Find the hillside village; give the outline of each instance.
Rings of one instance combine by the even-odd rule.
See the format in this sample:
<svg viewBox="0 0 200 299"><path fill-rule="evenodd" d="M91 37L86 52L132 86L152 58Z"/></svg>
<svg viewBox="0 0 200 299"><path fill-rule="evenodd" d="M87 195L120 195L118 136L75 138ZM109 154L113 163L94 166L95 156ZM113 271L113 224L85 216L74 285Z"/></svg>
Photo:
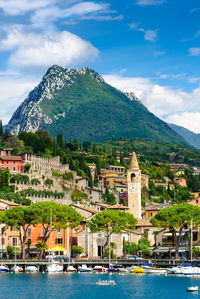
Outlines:
<svg viewBox="0 0 200 299"><path fill-rule="evenodd" d="M111 241L116 246L112 249L114 256L121 257L125 254L124 243L137 244L144 239L148 240L149 248L148 254L161 256L175 251L172 247L172 233L166 228L155 227L150 221L158 212L177 203L186 202L192 205L200 207L199 186L199 166L192 166L185 163L176 163L152 162L145 160L144 156L128 151L124 155L122 151L114 150L110 157L102 150L98 150L98 145L83 144L83 148L74 154L79 156L79 166L76 171L73 157L68 163L62 163L64 154L48 157L43 154L38 155L24 150L26 146L20 149L21 153L16 154L17 150L7 146L1 150L0 160L1 176L1 184L0 197L6 194L7 197L0 199L0 210L4 211L22 205L28 206L40 202L54 202L60 205L67 205L73 208L83 217L77 230L71 227L54 229L51 238L51 248L58 246L66 249L65 255L72 256L74 246L82 248L81 252L82 256L93 258L102 257L103 248L106 241L106 233L91 233L87 223L96 215L102 211L114 210L132 214L137 220L134 230L125 230L119 234L112 234ZM8 227L2 223L0 228L1 256L5 256L8 246L20 248L20 231L13 226ZM42 241L42 224L29 226L26 243L30 256L34 257L38 255L37 244ZM200 240L198 230L193 230L193 243L197 245ZM59 136L57 145L63 142ZM7 173L7 179L2 175ZM108 165L108 161L115 162Z"/></svg>

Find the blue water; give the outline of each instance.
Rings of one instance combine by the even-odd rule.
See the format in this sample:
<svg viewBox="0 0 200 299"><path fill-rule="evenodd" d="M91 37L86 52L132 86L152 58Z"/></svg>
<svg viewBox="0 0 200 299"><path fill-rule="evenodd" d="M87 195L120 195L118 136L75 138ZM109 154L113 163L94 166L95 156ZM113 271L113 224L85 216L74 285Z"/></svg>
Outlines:
<svg viewBox="0 0 200 299"><path fill-rule="evenodd" d="M128 298L162 299L185 298L199 298L200 293L187 293L186 291L187 287L198 285L200 290L200 278L194 277L178 277L159 275L154 275L148 274L140 276L140 275L121 275L95 274L85 273L75 274L71 273L55 274L44 274L36 273L30 274L18 273L14 274L6 273L2 273L0 276L0 298L3 299L10 298L15 299L34 298L45 299L57 298L88 299L93 298L97 299ZM117 284L116 286L97 286L96 281L100 279L114 279Z"/></svg>

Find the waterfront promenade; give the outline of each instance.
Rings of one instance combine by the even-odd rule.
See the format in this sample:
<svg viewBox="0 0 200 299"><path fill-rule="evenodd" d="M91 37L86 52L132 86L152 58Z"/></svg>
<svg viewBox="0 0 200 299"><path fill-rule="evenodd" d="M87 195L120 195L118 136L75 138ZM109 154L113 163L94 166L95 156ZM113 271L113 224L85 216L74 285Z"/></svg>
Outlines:
<svg viewBox="0 0 200 299"><path fill-rule="evenodd" d="M179 259L144 259L140 260L122 259L115 259L110 261L111 264L119 264L123 266L124 267L128 267L133 265L138 266L145 263L151 264L157 267L162 267L164 268L169 267L175 265L181 265L181 260ZM44 271L47 265L51 262L46 259L40 260L32 260L28 259L24 260L18 259L20 260L0 260L0 264L6 265L9 268L16 264L22 266L26 271L26 267L32 265L30 266L35 266L37 267L39 271ZM64 267L64 271L65 271L68 265L71 264L76 268L79 266L84 264L88 266L92 266L101 265L107 267L109 266L109 260L107 259L72 259L72 261L71 262L63 261L59 261ZM200 266L200 261L198 260L193 260L194 265L195 264L199 264ZM185 260L185 264L190 263L190 261Z"/></svg>

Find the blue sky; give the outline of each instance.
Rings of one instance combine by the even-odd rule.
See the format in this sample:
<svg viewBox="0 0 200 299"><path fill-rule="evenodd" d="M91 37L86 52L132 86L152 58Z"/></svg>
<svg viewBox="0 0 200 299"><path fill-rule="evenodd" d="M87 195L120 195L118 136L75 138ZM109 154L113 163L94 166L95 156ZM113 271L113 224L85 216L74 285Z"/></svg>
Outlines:
<svg viewBox="0 0 200 299"><path fill-rule="evenodd" d="M100 73L108 83L124 91L133 91L151 111L164 120L181 125L195 132L200 133L200 75L199 71L200 53L200 5L199 0L184 1L178 0L112 0L108 1L52 0L0 0L0 77L1 103L3 108L0 113L0 117L6 123L16 108L25 98L30 90L40 81L43 74L52 64L56 64L72 68L88 66Z"/></svg>

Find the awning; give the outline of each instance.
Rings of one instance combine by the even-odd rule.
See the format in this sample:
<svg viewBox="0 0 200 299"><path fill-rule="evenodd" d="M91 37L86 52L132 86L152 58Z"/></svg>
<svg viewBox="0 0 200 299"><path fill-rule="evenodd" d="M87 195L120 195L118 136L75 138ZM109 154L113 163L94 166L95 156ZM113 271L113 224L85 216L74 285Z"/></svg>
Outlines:
<svg viewBox="0 0 200 299"><path fill-rule="evenodd" d="M168 252L169 250L169 248L167 247L160 247L162 248L158 248L152 251L154 252L158 253L156 252L162 252L160 253L164 252Z"/></svg>
<svg viewBox="0 0 200 299"><path fill-rule="evenodd" d="M53 248L50 249L53 251L58 252L62 252L67 251L67 249L61 246L57 246Z"/></svg>

